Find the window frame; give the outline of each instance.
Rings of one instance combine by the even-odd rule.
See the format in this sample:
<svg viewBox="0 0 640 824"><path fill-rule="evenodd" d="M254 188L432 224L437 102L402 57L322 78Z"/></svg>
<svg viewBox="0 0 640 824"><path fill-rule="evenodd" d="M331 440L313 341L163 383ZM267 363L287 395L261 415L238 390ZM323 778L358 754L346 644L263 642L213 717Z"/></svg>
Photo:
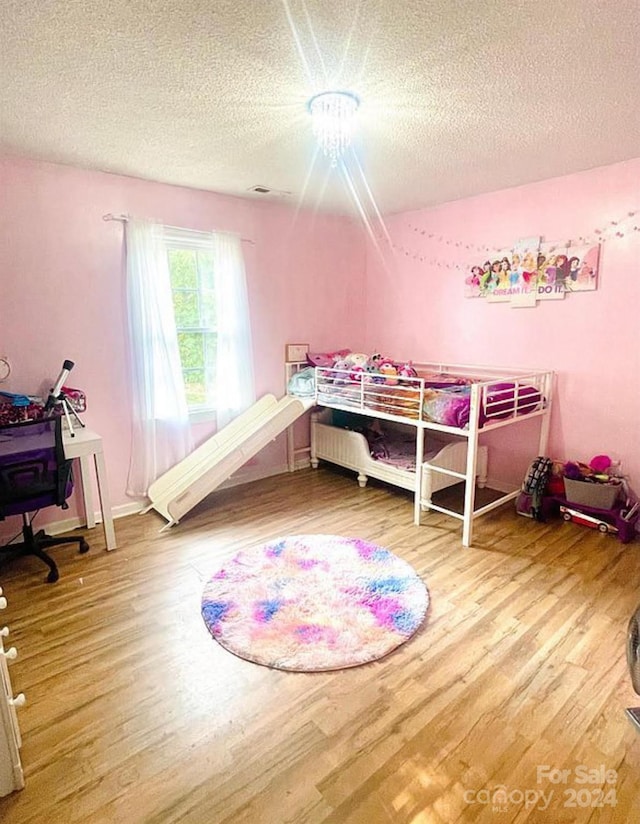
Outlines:
<svg viewBox="0 0 640 824"><path fill-rule="evenodd" d="M172 251L206 252L213 255L212 241L209 233L169 227L165 227L164 245L170 279L172 275L170 253ZM216 405L209 402L197 405L190 405L187 401L189 419L194 422L215 420L216 410ZM208 334L218 335L217 327L197 326L183 327L178 325L174 307L174 319L176 326L176 335L183 333L196 333L204 336ZM204 288L201 281L201 275L196 256L196 266L197 288L178 287L174 288L171 281L171 288L172 300L175 292L193 293L197 294L200 308ZM186 394L187 388L184 375L190 371L199 371L201 367L184 367L181 360L181 373ZM205 388L211 388L206 379L206 341L203 341ZM215 296L215 274L213 291ZM216 379L214 374L214 384Z"/></svg>

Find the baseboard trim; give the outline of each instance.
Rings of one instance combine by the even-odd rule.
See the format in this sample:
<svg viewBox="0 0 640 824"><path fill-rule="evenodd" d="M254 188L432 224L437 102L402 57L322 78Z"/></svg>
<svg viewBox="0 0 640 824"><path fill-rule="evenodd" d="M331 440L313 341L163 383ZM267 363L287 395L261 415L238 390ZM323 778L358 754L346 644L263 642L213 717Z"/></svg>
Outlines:
<svg viewBox="0 0 640 824"><path fill-rule="evenodd" d="M497 491L507 494L515 491L519 488L512 484L510 485L504 482L494 478L489 477L486 482L486 486Z"/></svg>
<svg viewBox="0 0 640 824"><path fill-rule="evenodd" d="M216 489L227 489L275 476L289 473L288 464L281 464L267 469L261 468L253 468L224 482ZM84 526L84 521L78 516L71 518L57 520L46 524L46 530L48 534L55 535L65 533ZM112 515L114 520L142 512L148 505L148 500L135 500L112 508ZM488 478L486 486L500 492L507 493L515 491L515 487L493 478ZM297 458L294 472L310 468L310 458ZM102 518L100 512L94 512L96 523L102 523Z"/></svg>
<svg viewBox="0 0 640 824"><path fill-rule="evenodd" d="M44 527L48 534L55 535L76 529L85 526L84 519L77 517L58 520L47 523ZM135 501L128 503L116 506L112 508L112 518L117 519L138 513L143 509L144 501ZM102 517L100 511L95 511L94 516L97 523L102 523Z"/></svg>
<svg viewBox="0 0 640 824"><path fill-rule="evenodd" d="M268 469L255 468L235 477L231 477L216 489L224 489L239 486L276 475L289 473L288 465L282 464ZM47 533L53 535L65 533L84 526L83 518L76 517L57 520L47 523L46 528ZM114 520L142 512L148 505L148 501L144 499L130 502L113 507L112 514ZM295 462L295 472L310 467L310 458L301 458ZM97 511L93 514L97 523L102 523L101 512Z"/></svg>

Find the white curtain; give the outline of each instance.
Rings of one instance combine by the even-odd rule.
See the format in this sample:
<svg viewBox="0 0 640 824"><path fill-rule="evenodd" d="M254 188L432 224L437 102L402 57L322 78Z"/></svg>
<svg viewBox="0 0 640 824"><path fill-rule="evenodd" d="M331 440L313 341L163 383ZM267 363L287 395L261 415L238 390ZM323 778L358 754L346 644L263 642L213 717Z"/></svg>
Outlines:
<svg viewBox="0 0 640 824"><path fill-rule="evenodd" d="M128 495L146 495L151 482L188 454L192 450L191 432L179 353L166 248L163 235L163 227L150 221L131 219L126 224L126 251L128 323L131 355L133 406L133 441L127 488Z"/></svg>
<svg viewBox="0 0 640 824"><path fill-rule="evenodd" d="M216 412L218 431L255 401L252 343L245 271L240 236L223 233L212 233L214 274L217 312Z"/></svg>

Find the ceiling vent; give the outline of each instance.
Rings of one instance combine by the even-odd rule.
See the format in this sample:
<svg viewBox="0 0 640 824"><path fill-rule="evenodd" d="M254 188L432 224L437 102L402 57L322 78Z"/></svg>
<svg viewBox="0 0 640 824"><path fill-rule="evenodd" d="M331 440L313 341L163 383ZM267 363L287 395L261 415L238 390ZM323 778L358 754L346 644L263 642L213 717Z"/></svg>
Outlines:
<svg viewBox="0 0 640 824"><path fill-rule="evenodd" d="M250 187L247 191L261 195L265 195L269 194L276 197L288 197L292 194L290 191L273 189L262 185L257 185Z"/></svg>

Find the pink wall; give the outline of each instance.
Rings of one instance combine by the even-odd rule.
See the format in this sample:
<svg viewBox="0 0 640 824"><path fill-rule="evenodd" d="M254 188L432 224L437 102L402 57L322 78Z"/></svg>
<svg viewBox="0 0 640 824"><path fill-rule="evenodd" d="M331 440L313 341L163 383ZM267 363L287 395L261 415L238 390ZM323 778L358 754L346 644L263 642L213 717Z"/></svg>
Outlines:
<svg viewBox="0 0 640 824"><path fill-rule="evenodd" d="M257 394L283 391L282 359L285 342L308 342L319 350L345 346L384 351L398 358L551 368L558 372L558 401L554 411L551 452L556 456L586 458L603 451L622 459L636 487L640 487L640 447L637 440L637 422L640 418L640 346L635 293L640 247L640 232L604 243L599 289L525 310L463 298L463 273L395 252L386 270L370 247L366 257L363 236L357 226L343 218L299 213L287 207L26 160L0 159L0 353L11 358L12 378L2 386L12 391L44 391L57 375L64 357L77 361L70 383L86 390L89 404L85 422L103 435L114 506L128 502L125 491L130 445L130 404L128 392L122 225L101 220L105 212L126 212L189 228L231 230L255 242L245 246L254 345ZM508 245L519 238L538 234L551 241L584 234L640 206L640 159L582 173L392 217L386 221L394 244L429 260L456 264L455 247L431 241L409 227L409 223L466 244ZM284 443L280 438L246 470L256 474L284 464ZM202 424L196 434L200 441L211 429ZM519 480L520 463L512 481Z"/></svg>
<svg viewBox="0 0 640 824"><path fill-rule="evenodd" d="M88 399L87 426L103 434L113 505L128 503L125 489L129 458L131 421L127 366L122 223L102 221L107 212L153 217L167 224L191 228L235 231L255 243L244 245L252 323L257 396L271 391L280 396L284 388L284 343L307 342L320 350L345 340L345 330L351 330L351 339L362 339L364 328L358 329L363 292L365 251L357 227L342 218L295 212L293 208L66 167L23 160L0 159L0 354L7 355L12 363L12 378L1 387L10 391L37 393L52 385L66 357L77 363L67 383L85 389ZM283 438L260 455L252 472L285 463ZM201 441L212 427L200 424L196 436Z"/></svg>
<svg viewBox="0 0 640 824"><path fill-rule="evenodd" d="M517 239L539 235L550 241L587 235L607 222L640 208L640 159L447 204L434 209L398 214L386 220L393 245L407 251L393 251L388 269L381 266L379 257L369 248L367 267L367 346L401 358L495 365L550 368L557 371L557 402L553 415L550 452L557 457L586 459L603 452L622 459L635 487L640 491L640 443L637 436L640 417L640 330L637 291L640 257L640 232L632 231L602 244L600 282L596 292L569 295L562 301L540 302L536 308L520 309L463 297L464 272L445 267L467 259L454 246L422 236L421 229L461 243L510 247ZM414 259L414 254L441 265Z"/></svg>

